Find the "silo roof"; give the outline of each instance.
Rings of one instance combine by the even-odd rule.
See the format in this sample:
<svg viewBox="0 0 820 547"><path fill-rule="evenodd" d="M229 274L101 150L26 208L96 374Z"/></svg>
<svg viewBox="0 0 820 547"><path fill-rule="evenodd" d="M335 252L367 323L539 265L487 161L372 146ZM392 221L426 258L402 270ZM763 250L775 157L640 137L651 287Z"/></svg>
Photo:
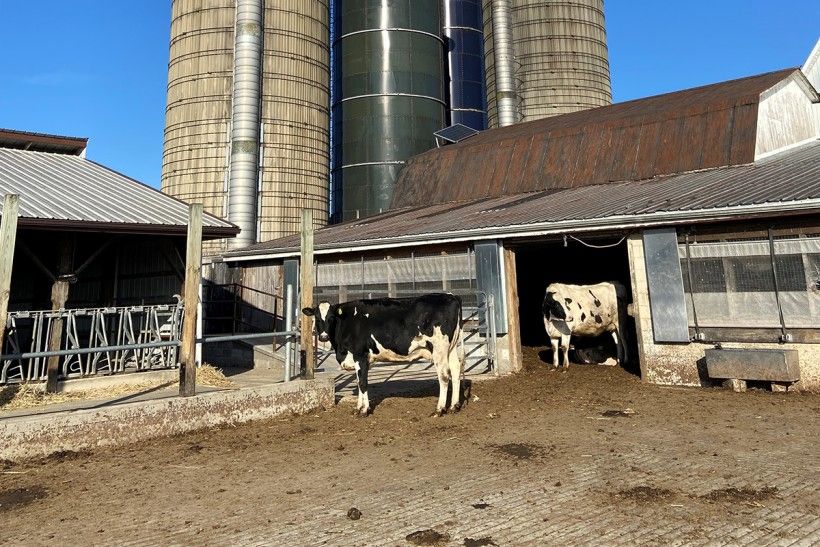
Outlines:
<svg viewBox="0 0 820 547"><path fill-rule="evenodd" d="M188 213L187 204L133 179L97 163L78 156L61 153L40 152L0 147L0 194L18 194L20 198L19 225L40 228L131 233L186 234ZM235 225L206 213L203 217L203 236L209 238L235 236L239 230Z"/></svg>

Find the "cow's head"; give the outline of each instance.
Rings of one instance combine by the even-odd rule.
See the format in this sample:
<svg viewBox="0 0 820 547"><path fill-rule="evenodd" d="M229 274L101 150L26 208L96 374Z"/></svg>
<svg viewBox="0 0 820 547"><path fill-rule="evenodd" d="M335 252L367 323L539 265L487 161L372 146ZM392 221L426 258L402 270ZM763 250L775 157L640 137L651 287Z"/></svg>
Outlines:
<svg viewBox="0 0 820 547"><path fill-rule="evenodd" d="M342 309L337 305L333 305L328 302L322 302L313 308L306 307L302 311L305 315L314 317L315 331L320 341L325 342L329 341L334 328L338 312Z"/></svg>
<svg viewBox="0 0 820 547"><path fill-rule="evenodd" d="M559 298L556 298L557 293L547 291L542 305L542 310L544 317L551 321L554 320L567 321L567 314L563 304Z"/></svg>

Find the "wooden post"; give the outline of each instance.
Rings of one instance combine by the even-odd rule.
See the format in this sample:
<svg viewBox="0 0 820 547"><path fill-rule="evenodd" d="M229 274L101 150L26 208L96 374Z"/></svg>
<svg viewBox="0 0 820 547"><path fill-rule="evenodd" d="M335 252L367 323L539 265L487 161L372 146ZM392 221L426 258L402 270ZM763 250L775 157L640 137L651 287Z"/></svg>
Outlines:
<svg viewBox="0 0 820 547"><path fill-rule="evenodd" d="M2 354L10 294L10 287L15 247L19 206L19 196L8 194L4 199L2 213L2 221L0 225L0 354Z"/></svg>
<svg viewBox="0 0 820 547"><path fill-rule="evenodd" d="M75 241L73 235L67 235L62 238L60 245L60 253L57 274L52 286L51 297L52 311L64 310L69 294L69 287L73 277L72 271L73 265ZM60 356L48 357L47 364L47 374L46 393L56 393L58 388L58 381L60 370ZM60 349L63 326L63 318L52 319L50 336L48 342L48 351L55 351Z"/></svg>
<svg viewBox="0 0 820 547"><path fill-rule="evenodd" d="M313 307L314 287L315 276L313 262L314 234L313 225L312 210L302 209L300 273L300 293L301 297L300 310L306 307ZM304 367L303 379L314 379L315 350L313 342L314 338L312 319L300 312L301 351Z"/></svg>
<svg viewBox="0 0 820 547"><path fill-rule="evenodd" d="M510 370L513 372L520 372L523 367L523 360L520 327L518 287L516 260L514 249L504 248L503 252L506 284L505 290L507 305L509 351Z"/></svg>
<svg viewBox="0 0 820 547"><path fill-rule="evenodd" d="M199 289L201 282L202 230L203 204L196 203L189 206L189 214L185 271L183 294L184 313L180 354L180 368L179 395L185 397L195 395L196 369L196 332Z"/></svg>

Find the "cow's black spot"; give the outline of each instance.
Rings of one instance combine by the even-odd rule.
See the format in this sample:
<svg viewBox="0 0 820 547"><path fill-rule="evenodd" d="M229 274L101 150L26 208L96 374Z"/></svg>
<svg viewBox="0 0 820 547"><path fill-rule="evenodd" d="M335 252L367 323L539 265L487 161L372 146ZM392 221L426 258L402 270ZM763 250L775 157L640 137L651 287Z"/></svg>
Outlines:
<svg viewBox="0 0 820 547"><path fill-rule="evenodd" d="M581 320L582 322L585 321L586 315L587 314L583 313L581 315Z"/></svg>
<svg viewBox="0 0 820 547"><path fill-rule="evenodd" d="M603 323L601 316L596 314L594 318L595 318L595 322L599 324Z"/></svg>
<svg viewBox="0 0 820 547"><path fill-rule="evenodd" d="M433 350L433 344L431 341L427 341L426 346L428 351L432 352Z"/></svg>
<svg viewBox="0 0 820 547"><path fill-rule="evenodd" d="M580 311L581 308L582 309L583 309L580 302L578 302L577 305Z"/></svg>
<svg viewBox="0 0 820 547"><path fill-rule="evenodd" d="M572 303L572 299L570 298L565 298L564 300L567 305L571 304Z"/></svg>
<svg viewBox="0 0 820 547"><path fill-rule="evenodd" d="M591 290L588 290L589 294L592 296L594 300L594 304L596 307L600 307L601 305L601 301L598 299L597 298Z"/></svg>

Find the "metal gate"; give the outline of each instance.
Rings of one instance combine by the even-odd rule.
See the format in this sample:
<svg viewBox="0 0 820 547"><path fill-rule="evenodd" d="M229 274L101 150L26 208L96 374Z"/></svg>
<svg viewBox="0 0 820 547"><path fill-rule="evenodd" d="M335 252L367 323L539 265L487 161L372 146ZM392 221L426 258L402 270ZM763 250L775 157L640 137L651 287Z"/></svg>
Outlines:
<svg viewBox="0 0 820 547"><path fill-rule="evenodd" d="M489 373L498 374L496 347L497 332L495 322L495 304L493 296L482 292L471 291L453 292L462 299L463 342L465 347L465 360L464 367L465 373ZM328 345L316 341L317 369L330 370L338 370L334 353ZM317 291L314 304L324 300L334 302L338 300L338 295L330 291ZM430 293L423 291L405 291L395 296L399 298L417 296ZM367 298L381 297L383 295L370 293Z"/></svg>
<svg viewBox="0 0 820 547"><path fill-rule="evenodd" d="M99 374L112 374L131 370L135 371L176 367L183 309L181 303L167 305L139 306L81 309L66 309L55 311L23 311L9 312L7 319L6 349L1 353L8 355L0 361L0 385L12 382L39 381L46 379L48 356L60 357L61 378L81 377ZM46 351L53 332L59 326L60 349L52 352Z"/></svg>

